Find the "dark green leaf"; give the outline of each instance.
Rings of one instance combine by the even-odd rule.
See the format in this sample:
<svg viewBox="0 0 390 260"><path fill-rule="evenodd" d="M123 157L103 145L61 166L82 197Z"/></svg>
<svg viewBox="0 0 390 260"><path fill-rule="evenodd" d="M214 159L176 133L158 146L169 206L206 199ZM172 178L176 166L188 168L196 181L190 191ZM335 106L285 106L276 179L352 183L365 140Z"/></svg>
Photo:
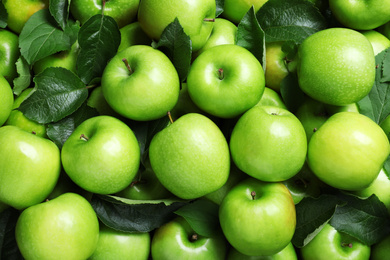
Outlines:
<svg viewBox="0 0 390 260"><path fill-rule="evenodd" d="M220 17L218 16L221 15L224 10L224 0L216 0L216 17Z"/></svg>
<svg viewBox="0 0 390 260"><path fill-rule="evenodd" d="M305 98L305 94L304 94L299 86L297 76L295 73L291 73L288 75L282 80L281 85L280 92L283 100L288 110L294 113L300 105L304 102Z"/></svg>
<svg viewBox="0 0 390 260"><path fill-rule="evenodd" d="M381 81L382 83L386 82L389 83L390 81L390 48L387 49L381 54L385 56L382 59L382 73Z"/></svg>
<svg viewBox="0 0 390 260"><path fill-rule="evenodd" d="M19 36L19 45L22 55L30 65L39 60L52 54L65 50L69 50L74 41L69 35L58 27L57 26L56 22L47 9L43 9L33 14L23 28Z"/></svg>
<svg viewBox="0 0 390 260"><path fill-rule="evenodd" d="M121 38L120 32L117 24L113 18L109 16L105 16L98 14L91 17L80 29L78 37L80 48L80 52L77 61L77 72L81 79L85 84L89 84L93 80L100 77L109 60L117 53Z"/></svg>
<svg viewBox="0 0 390 260"><path fill-rule="evenodd" d="M295 59L298 49L299 44L293 41L285 41L282 46L282 50L286 55L287 59L291 61Z"/></svg>
<svg viewBox="0 0 390 260"><path fill-rule="evenodd" d="M385 173L390 180L390 154L384 164L383 168Z"/></svg>
<svg viewBox="0 0 390 260"><path fill-rule="evenodd" d="M72 114L57 122L52 124L49 124L47 128L47 134L50 139L61 149L63 145L70 135L72 134L76 127L80 125L85 120L95 116L99 115L96 109L87 106L85 101L83 105Z"/></svg>
<svg viewBox="0 0 390 260"><path fill-rule="evenodd" d="M31 73L30 68L26 60L21 56L17 59L16 66L18 77L15 78L13 82L14 85L13 90L14 94L18 96L24 90L30 86L32 77Z"/></svg>
<svg viewBox="0 0 390 260"><path fill-rule="evenodd" d="M208 200L200 199L186 205L180 208L179 210L175 211L176 214L186 219L186 220L190 225L193 230L198 234L202 236L208 237L212 237L219 233L218 205Z"/></svg>
<svg viewBox="0 0 390 260"><path fill-rule="evenodd" d="M323 226L329 222L335 212L336 208L344 203L336 196L328 194L322 194L317 198L305 197L301 202L296 205L296 220L297 218L296 230L293 237L292 242L295 246L300 248L304 246L308 243L322 230Z"/></svg>
<svg viewBox="0 0 390 260"><path fill-rule="evenodd" d="M265 33L266 42L284 41L291 40L300 43L310 35L318 31L325 29L327 25L325 19L316 7L310 1L294 0L268 0L259 10L256 15L260 24Z"/></svg>
<svg viewBox="0 0 390 260"><path fill-rule="evenodd" d="M18 217L20 212L12 208L8 208L0 213L0 259L19 260L24 260L18 248L15 238L15 228Z"/></svg>
<svg viewBox="0 0 390 260"><path fill-rule="evenodd" d="M28 118L39 123L44 124L56 122L73 113L81 106L88 96L88 91L83 83L74 73L64 68L58 67L51 67L37 75L34 79L36 86L31 95L23 101L18 109Z"/></svg>
<svg viewBox="0 0 390 260"><path fill-rule="evenodd" d="M186 204L186 202L178 201L160 200L162 201L142 201L130 200L112 196L106 196L94 195L92 198L91 203L99 218L104 224L111 228L125 232L149 232L157 228L171 220L176 216L174 212Z"/></svg>
<svg viewBox="0 0 390 260"><path fill-rule="evenodd" d="M360 113L365 115L372 119L375 122L379 124L390 114L390 81L383 80L390 77L390 75L385 73L385 71L383 71L385 64L390 63L390 48L378 54L375 58L377 66L376 67L376 74L375 81L374 85L368 95L361 100L357 102L359 109Z"/></svg>
<svg viewBox="0 0 390 260"><path fill-rule="evenodd" d="M8 14L6 9L3 3L0 0L0 28L4 28L7 27Z"/></svg>
<svg viewBox="0 0 390 260"><path fill-rule="evenodd" d="M177 18L166 27L163 32L160 39L157 44L156 47L164 53L170 59L177 71L181 82L185 80L189 71L191 61L192 47L191 43L190 38L184 31Z"/></svg>
<svg viewBox="0 0 390 260"><path fill-rule="evenodd" d="M60 27L64 30L68 21L70 4L70 0L50 0L49 9L51 14L54 18Z"/></svg>
<svg viewBox="0 0 390 260"><path fill-rule="evenodd" d="M343 199L348 203L345 205L337 208L334 215L329 223L337 230L345 233L356 238L365 244L370 246L378 242L390 233L390 217L384 204L378 199L376 195L373 195L366 199L361 199L357 197L344 195Z"/></svg>
<svg viewBox="0 0 390 260"><path fill-rule="evenodd" d="M236 44L249 50L259 61L265 69L265 57L266 59L265 50L265 37L264 32L258 22L255 13L253 5L240 22L238 26L237 33L237 37Z"/></svg>

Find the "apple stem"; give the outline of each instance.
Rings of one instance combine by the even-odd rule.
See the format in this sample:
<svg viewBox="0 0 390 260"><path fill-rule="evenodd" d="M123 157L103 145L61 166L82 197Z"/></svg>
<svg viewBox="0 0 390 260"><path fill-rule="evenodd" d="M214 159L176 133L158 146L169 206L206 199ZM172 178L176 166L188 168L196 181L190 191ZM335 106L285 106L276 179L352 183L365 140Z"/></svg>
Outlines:
<svg viewBox="0 0 390 260"><path fill-rule="evenodd" d="M251 194L253 200L255 200L256 192L254 191L252 191Z"/></svg>
<svg viewBox="0 0 390 260"><path fill-rule="evenodd" d="M207 22L215 22L215 18L204 18L204 21Z"/></svg>
<svg viewBox="0 0 390 260"><path fill-rule="evenodd" d="M88 137L83 134L81 134L80 136L80 140L81 139L85 141L88 141L89 140Z"/></svg>
<svg viewBox="0 0 390 260"><path fill-rule="evenodd" d="M169 110L167 113L169 119L172 125L174 122L172 118L171 113Z"/></svg>
<svg viewBox="0 0 390 260"><path fill-rule="evenodd" d="M316 132L318 129L315 127L313 130L313 132Z"/></svg>
<svg viewBox="0 0 390 260"><path fill-rule="evenodd" d="M224 78L224 72L222 68L219 68L218 71L218 75L220 80L223 80Z"/></svg>
<svg viewBox="0 0 390 260"><path fill-rule="evenodd" d="M347 247L352 248L353 244L352 246L352 243L343 243L341 244L343 247Z"/></svg>
<svg viewBox="0 0 390 260"><path fill-rule="evenodd" d="M36 135L36 132L34 131L32 131L32 134Z"/></svg>
<svg viewBox="0 0 390 260"><path fill-rule="evenodd" d="M191 235L190 240L192 242L194 242L198 240L198 234L195 233Z"/></svg>
<svg viewBox="0 0 390 260"><path fill-rule="evenodd" d="M133 72L126 58L123 58L122 60L125 64L130 74L130 76Z"/></svg>
<svg viewBox="0 0 390 260"><path fill-rule="evenodd" d="M104 12L106 1L107 0L102 0L102 14L104 17Z"/></svg>

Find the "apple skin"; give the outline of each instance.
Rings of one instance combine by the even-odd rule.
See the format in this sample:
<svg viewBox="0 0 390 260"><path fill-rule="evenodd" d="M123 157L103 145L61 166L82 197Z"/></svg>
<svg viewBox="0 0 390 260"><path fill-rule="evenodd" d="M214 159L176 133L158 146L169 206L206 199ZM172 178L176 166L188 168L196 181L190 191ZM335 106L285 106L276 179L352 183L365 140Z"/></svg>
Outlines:
<svg viewBox="0 0 390 260"><path fill-rule="evenodd" d="M87 259L91 260L128 259L147 260L150 254L150 250L151 238L149 233L138 233L122 232L108 227L102 224L100 228L99 234L99 238L96 249L92 255L92 256Z"/></svg>
<svg viewBox="0 0 390 260"><path fill-rule="evenodd" d="M375 81L375 58L372 46L368 39L359 32L345 28L330 28L314 33L305 39L298 49L298 58L297 72L299 85L303 92L314 99L324 103L339 106L357 102L369 93Z"/></svg>
<svg viewBox="0 0 390 260"><path fill-rule="evenodd" d="M333 259L344 260L350 259L363 260L367 260L370 258L370 254L371 250L369 246L365 245L356 239L344 233L340 232L333 228L330 224L326 224L320 232L306 245L302 248L300 250L303 260L326 260Z"/></svg>
<svg viewBox="0 0 390 260"><path fill-rule="evenodd" d="M286 56L287 54L282 51L282 47L285 42L271 42L266 44L266 54L265 77L265 82L266 86L276 91L276 92L280 92L281 82L289 73Z"/></svg>
<svg viewBox="0 0 390 260"><path fill-rule="evenodd" d="M19 46L19 39L18 35L8 30L4 29L0 29L0 69L1 75L7 79L11 85L13 81L17 76L17 72L15 64L20 55Z"/></svg>
<svg viewBox="0 0 390 260"><path fill-rule="evenodd" d="M177 17L185 33L189 36L192 43L192 47L193 53L204 46L210 35L213 28L214 23L204 19L215 19L216 13L216 4L215 0L200 0L196 1L188 0L170 0L166 1L156 0L142 0L140 3L138 13L138 21L141 27L148 36L155 41L159 40L164 29Z"/></svg>
<svg viewBox="0 0 390 260"><path fill-rule="evenodd" d="M390 47L390 40L385 36L379 32L374 30L369 30L367 31L362 31L361 33L369 40L372 45L374 51L374 55L376 55L383 51L384 50Z"/></svg>
<svg viewBox="0 0 390 260"><path fill-rule="evenodd" d="M178 197L184 199L191 199L198 198L215 191L222 187L226 182L228 178L230 169L230 157L228 144L223 134L216 124L204 115L193 113L189 113L181 117L158 133L152 138L149 149L149 157L151 166L157 177L164 186L172 193Z"/></svg>
<svg viewBox="0 0 390 260"><path fill-rule="evenodd" d="M265 256L248 256L243 254L238 251L233 247L230 248L227 258L227 260L297 260L297 254L294 247L292 243L290 242L286 247L279 252L273 255Z"/></svg>
<svg viewBox="0 0 390 260"><path fill-rule="evenodd" d="M126 25L136 20L137 14L138 9L140 0L105 0L104 15L112 17L117 22L119 29ZM70 10L75 19L80 21L81 25L85 23L88 19L97 14L102 14L103 8L102 0L72 0L70 6Z"/></svg>
<svg viewBox="0 0 390 260"><path fill-rule="evenodd" d="M65 142L61 151L61 157L63 168L68 175L77 185L86 190L94 193L103 194L110 194L118 192L128 186L135 176L138 170L140 162L140 150L138 142L132 130L124 123L118 119L108 116L96 116L86 120L77 127Z"/></svg>
<svg viewBox="0 0 390 260"><path fill-rule="evenodd" d="M254 55L246 49L237 45L229 44L212 47L205 51L195 59L190 69L187 80L188 93L195 104L204 111L212 115L223 118L232 118L240 115L258 103L264 91L265 83L264 72L260 63Z"/></svg>
<svg viewBox="0 0 390 260"><path fill-rule="evenodd" d="M287 110L278 107L268 106L255 106L240 117L233 129L230 141L230 149L233 160L237 167L247 174L257 179L264 181L275 182L287 180L299 172L305 162L307 149L307 142L304 128L296 116Z"/></svg>
<svg viewBox="0 0 390 260"><path fill-rule="evenodd" d="M118 48L118 52L119 52L131 46L136 45L151 45L152 41L141 28L138 21L134 22L126 25L120 29L121 39L121 40L120 44Z"/></svg>
<svg viewBox="0 0 390 260"><path fill-rule="evenodd" d="M10 115L11 113L14 101L14 97L13 92L11 86L6 79L2 76L0 76L0 126L2 126L6 121Z"/></svg>
<svg viewBox="0 0 390 260"><path fill-rule="evenodd" d="M247 178L239 183L230 190L223 200L219 208L219 219L222 230L226 238L231 245L240 252L246 255L272 255L277 253L287 246L290 242L295 231L296 223L296 215L295 206L291 195L286 186L279 182L274 183L268 182L264 182L251 178Z"/></svg>
<svg viewBox="0 0 390 260"><path fill-rule="evenodd" d="M60 153L59 148L51 141L27 132L15 126L2 126L0 130L0 201L1 201L17 209L23 209L41 202L49 195L54 188L58 180L61 168Z"/></svg>
<svg viewBox="0 0 390 260"><path fill-rule="evenodd" d="M172 63L166 55L160 51L149 46L143 45L134 45L118 53L110 60L105 69L102 76L101 83L103 94L107 102L114 111L127 118L139 121L147 121L157 119L162 117L175 106L179 96L180 88L180 82L178 74ZM127 59L129 66L133 69L131 74L122 59Z"/></svg>
<svg viewBox="0 0 390 260"><path fill-rule="evenodd" d="M371 260L390 260L389 249L390 251L390 235L389 235L384 238L378 243L373 245L371 248Z"/></svg>
<svg viewBox="0 0 390 260"><path fill-rule="evenodd" d="M335 188L352 191L366 188L376 179L390 151L389 141L386 135L380 127L373 121L369 118L361 114L353 112L340 112L333 115L313 134L308 146L308 152L307 161L310 168L317 177L327 184Z"/></svg>
<svg viewBox="0 0 390 260"><path fill-rule="evenodd" d="M205 237L198 235L196 240L192 242L191 237L196 233L191 227L185 219L181 217L178 217L158 228L155 232L152 238L151 249L151 255L153 260L168 259L201 259L210 260L225 259L227 247L226 241L222 235L217 234L213 237Z"/></svg>
<svg viewBox="0 0 390 260"><path fill-rule="evenodd" d="M66 193L52 200L29 207L22 212L17 221L15 232L17 245L25 259L37 259L41 260L50 259L87 259L93 253L96 248L99 236L99 223L95 212L89 202L83 197L74 193Z"/></svg>
<svg viewBox="0 0 390 260"><path fill-rule="evenodd" d="M238 24L253 5L255 12L255 13L268 1L266 0L225 0L224 3L224 10L222 14L222 16L236 24Z"/></svg>
<svg viewBox="0 0 390 260"><path fill-rule="evenodd" d="M359 1L351 0L329 0L329 6L332 13L340 23L349 28L359 30L369 30L374 29L384 24L390 20L390 0L379 0L375 1L357 0Z"/></svg>
<svg viewBox="0 0 390 260"><path fill-rule="evenodd" d="M285 109L287 109L286 104L285 106L284 102L279 94L279 93L272 89L265 86L263 94L260 100L256 105L265 106L274 106L279 107Z"/></svg>

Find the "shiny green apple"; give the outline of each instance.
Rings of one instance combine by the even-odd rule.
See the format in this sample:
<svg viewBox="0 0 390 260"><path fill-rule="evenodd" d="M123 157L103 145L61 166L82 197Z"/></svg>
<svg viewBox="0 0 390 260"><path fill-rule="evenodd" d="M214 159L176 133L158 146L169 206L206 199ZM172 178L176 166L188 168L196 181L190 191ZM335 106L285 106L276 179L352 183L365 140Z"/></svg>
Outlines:
<svg viewBox="0 0 390 260"><path fill-rule="evenodd" d="M268 1L266 0L225 0L224 3L224 10L222 14L222 16L231 21L234 23L238 24L253 5L255 13Z"/></svg>
<svg viewBox="0 0 390 260"><path fill-rule="evenodd" d="M274 106L279 107L284 109L288 109L287 108L279 93L272 89L268 87L265 87L264 90L263 94L260 100L256 105L265 106Z"/></svg>
<svg viewBox="0 0 390 260"><path fill-rule="evenodd" d="M18 35L6 29L0 29L0 75L6 78L9 83L12 84L13 80L16 78L17 74L16 66L16 62L20 55L19 46L19 39Z"/></svg>
<svg viewBox="0 0 390 260"><path fill-rule="evenodd" d="M126 25L120 29L121 39L121 40L120 44L118 48L118 52L119 52L133 45L151 45L152 41L141 28L138 21L136 21Z"/></svg>
<svg viewBox="0 0 390 260"><path fill-rule="evenodd" d="M6 79L2 76L0 76L0 126L2 126L6 121L10 115L11 113L14 101L14 97L13 92L11 86Z"/></svg>
<svg viewBox="0 0 390 260"><path fill-rule="evenodd" d="M360 32L369 40L372 45L374 51L374 55L376 55L386 49L390 47L390 40L385 36L379 32L375 30L369 30L365 31Z"/></svg>

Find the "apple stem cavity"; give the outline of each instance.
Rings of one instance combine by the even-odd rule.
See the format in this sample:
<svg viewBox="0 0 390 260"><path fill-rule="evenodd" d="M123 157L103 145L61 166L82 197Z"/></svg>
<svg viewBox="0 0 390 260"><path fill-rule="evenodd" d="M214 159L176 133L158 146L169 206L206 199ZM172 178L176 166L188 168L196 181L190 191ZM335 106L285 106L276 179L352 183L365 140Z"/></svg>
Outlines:
<svg viewBox="0 0 390 260"><path fill-rule="evenodd" d="M133 72L126 58L123 58L122 60L125 64L130 74L130 76Z"/></svg>
<svg viewBox="0 0 390 260"><path fill-rule="evenodd" d="M194 242L198 240L198 234L195 233L191 235L190 240L192 242Z"/></svg>
<svg viewBox="0 0 390 260"><path fill-rule="evenodd" d="M222 68L219 68L218 71L218 76L220 80L223 80L224 78L224 72Z"/></svg>
<svg viewBox="0 0 390 260"><path fill-rule="evenodd" d="M353 247L352 243L342 243L342 245L341 243L342 247L347 247L352 248Z"/></svg>
<svg viewBox="0 0 390 260"><path fill-rule="evenodd" d="M215 22L215 18L204 18L204 21L207 22Z"/></svg>
<svg viewBox="0 0 390 260"><path fill-rule="evenodd" d="M80 140L81 139L85 141L88 141L89 140L88 137L83 134L81 134L80 136Z"/></svg>
<svg viewBox="0 0 390 260"><path fill-rule="evenodd" d="M252 200L255 200L256 192L254 191L251 192Z"/></svg>

